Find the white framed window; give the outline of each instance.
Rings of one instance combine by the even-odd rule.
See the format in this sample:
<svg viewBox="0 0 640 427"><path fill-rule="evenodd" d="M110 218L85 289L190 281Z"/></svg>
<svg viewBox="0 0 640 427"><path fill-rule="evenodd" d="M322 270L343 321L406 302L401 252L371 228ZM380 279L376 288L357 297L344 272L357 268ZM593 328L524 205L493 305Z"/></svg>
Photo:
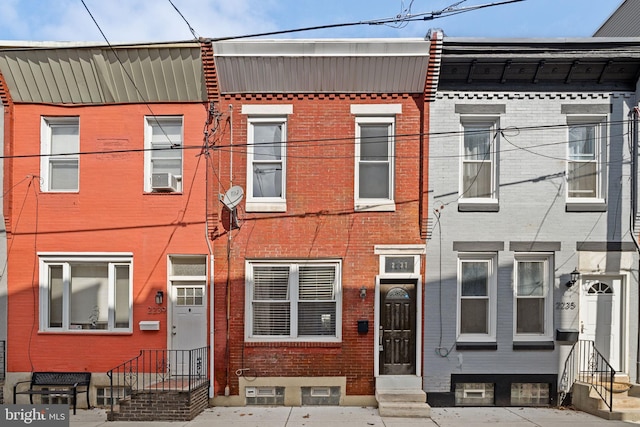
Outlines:
<svg viewBox="0 0 640 427"><path fill-rule="evenodd" d="M39 254L40 270L40 331L91 332L132 332L132 292L133 262L131 254Z"/></svg>
<svg viewBox="0 0 640 427"><path fill-rule="evenodd" d="M247 284L246 303L246 339L289 341L337 341L341 339L341 262L336 261L265 262L257 261L248 261L246 275Z"/></svg>
<svg viewBox="0 0 640 427"><path fill-rule="evenodd" d="M573 116L567 118L568 124L567 195L568 201L587 203L592 202L602 202L604 198L605 157L606 137L607 126L606 119L601 116L590 117L584 116Z"/></svg>
<svg viewBox="0 0 640 427"><path fill-rule="evenodd" d="M553 254L546 254L536 253L534 254L516 254L514 268L514 339L520 340L527 340L552 339L553 317L553 296L552 292L553 286Z"/></svg>
<svg viewBox="0 0 640 427"><path fill-rule="evenodd" d="M395 210L394 195L394 179L395 172L394 168L395 148L395 117L356 116L356 156L355 179L355 210L368 210L391 211Z"/></svg>
<svg viewBox="0 0 640 427"><path fill-rule="evenodd" d="M497 296L497 274L496 270L497 260L497 253L460 253L458 260L458 291L457 324L459 341L496 341L497 308L496 300Z"/></svg>
<svg viewBox="0 0 640 427"><path fill-rule="evenodd" d="M248 161L247 170L247 194L246 211L286 211L286 155L287 121L286 116L273 117L258 116L248 118L248 138L247 157Z"/></svg>
<svg viewBox="0 0 640 427"><path fill-rule="evenodd" d="M145 182L144 192L182 192L183 159L183 118L179 116L146 116L145 121Z"/></svg>
<svg viewBox="0 0 640 427"><path fill-rule="evenodd" d="M79 188L79 161L80 157L79 128L79 117L42 117L41 124L41 152L42 156L41 165L41 192L77 192Z"/></svg>
<svg viewBox="0 0 640 427"><path fill-rule="evenodd" d="M476 116L477 117L462 117L463 134L461 147L460 190L460 198L462 202L488 202L497 200L497 174L496 155L498 151L497 118Z"/></svg>

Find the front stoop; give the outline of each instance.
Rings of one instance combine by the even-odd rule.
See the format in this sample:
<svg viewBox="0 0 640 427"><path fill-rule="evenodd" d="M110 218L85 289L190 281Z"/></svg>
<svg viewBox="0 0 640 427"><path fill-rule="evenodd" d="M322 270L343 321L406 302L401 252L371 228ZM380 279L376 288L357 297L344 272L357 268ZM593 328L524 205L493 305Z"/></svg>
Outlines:
<svg viewBox="0 0 640 427"><path fill-rule="evenodd" d="M430 407L426 402L426 394L423 390L407 389L391 389L387 390L376 390L376 399L378 403L378 410L381 417L401 417L424 418L430 418Z"/></svg>
<svg viewBox="0 0 640 427"><path fill-rule="evenodd" d="M571 396L571 400L572 404L575 408L608 420L633 421L640 421L640 385L636 384L629 384L630 388L626 391L622 391L617 393L613 393L613 409L611 412L596 391L592 388L590 384L578 381L573 386Z"/></svg>

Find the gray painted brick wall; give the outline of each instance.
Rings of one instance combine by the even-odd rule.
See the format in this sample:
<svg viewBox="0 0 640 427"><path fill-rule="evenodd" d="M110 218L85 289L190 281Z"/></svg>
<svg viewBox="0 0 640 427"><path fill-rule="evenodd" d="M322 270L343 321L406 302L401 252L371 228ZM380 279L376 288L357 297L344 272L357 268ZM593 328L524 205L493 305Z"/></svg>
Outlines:
<svg viewBox="0 0 640 427"><path fill-rule="evenodd" d="M634 93L511 93L441 92L430 106L430 151L429 180L430 208L439 210L439 221L434 217L432 238L427 245L427 262L425 292L425 314L424 387L427 392L445 392L450 390L450 375L457 373L560 373L571 345L555 341L555 350L513 351L513 270L514 252L509 250L509 241L561 242L561 249L555 253L553 302L579 302L577 286L567 291L568 273L581 264L581 269L602 254L577 253L575 243L583 241L630 241L630 154L625 121L630 110L637 101ZM607 196L609 207L606 212L565 212L567 182L564 174L568 136L566 115L561 112L562 105L612 105L607 154L609 158ZM457 293L457 252L453 250L453 241L503 241L505 250L498 253L497 350L456 351ZM460 115L455 112L456 104L485 105L505 104L505 111L499 118L503 134L498 138L499 162L499 212L458 212L460 134L442 134L461 131ZM638 258L635 252L609 254L607 265L615 272L630 273L626 291L629 324L626 330L629 340L625 349L627 370L633 380L636 374L637 332L638 293L637 288ZM578 328L578 309L559 311L554 308L554 328Z"/></svg>

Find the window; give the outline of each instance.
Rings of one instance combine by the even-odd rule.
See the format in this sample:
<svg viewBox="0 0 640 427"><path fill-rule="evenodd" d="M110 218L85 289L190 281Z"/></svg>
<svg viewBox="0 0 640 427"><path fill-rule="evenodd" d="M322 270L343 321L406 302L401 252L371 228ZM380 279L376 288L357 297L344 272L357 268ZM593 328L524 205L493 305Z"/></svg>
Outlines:
<svg viewBox="0 0 640 427"><path fill-rule="evenodd" d="M145 118L146 122L145 133L145 192L182 192L182 169L183 147L183 122L182 117L168 116L151 116Z"/></svg>
<svg viewBox="0 0 640 427"><path fill-rule="evenodd" d="M356 190L355 199L356 210L395 210L394 197L394 117L357 117L356 122L356 171L355 176L356 182L355 186Z"/></svg>
<svg viewBox="0 0 640 427"><path fill-rule="evenodd" d="M41 134L41 150L42 154L41 169L42 183L41 190L48 192L70 192L79 190L79 117L47 117L42 119Z"/></svg>
<svg viewBox="0 0 640 427"><path fill-rule="evenodd" d="M515 266L515 304L514 313L515 335L520 339L552 338L552 333L552 283L551 272L553 271L552 256L536 254L530 255L523 254L516 257Z"/></svg>
<svg viewBox="0 0 640 427"><path fill-rule="evenodd" d="M247 277L248 282L247 333L248 338L288 340L321 341L340 339L341 309L340 286L341 267L339 262L270 263L250 262L248 266Z"/></svg>
<svg viewBox="0 0 640 427"><path fill-rule="evenodd" d="M496 290L497 284L495 268L497 254L461 254L459 258L458 289L458 336L460 341L479 341L496 340Z"/></svg>
<svg viewBox="0 0 640 427"><path fill-rule="evenodd" d="M286 134L286 118L256 117L249 119L248 142L248 201L257 210L278 211L285 206L286 198Z"/></svg>
<svg viewBox="0 0 640 427"><path fill-rule="evenodd" d="M601 201L603 197L603 152L603 146L604 132L606 128L602 119L569 118L569 135L567 171L568 191L568 198L578 202Z"/></svg>
<svg viewBox="0 0 640 427"><path fill-rule="evenodd" d="M497 150L497 127L495 121L484 119L472 119L468 118L463 121L463 132L461 176L460 198L465 202L484 201L497 198L497 192L495 154Z"/></svg>
<svg viewBox="0 0 640 427"><path fill-rule="evenodd" d="M75 332L98 331L131 331L132 317L131 305L132 259L129 255L106 256L90 255L84 256L40 255L41 320L40 325L42 331L71 331Z"/></svg>

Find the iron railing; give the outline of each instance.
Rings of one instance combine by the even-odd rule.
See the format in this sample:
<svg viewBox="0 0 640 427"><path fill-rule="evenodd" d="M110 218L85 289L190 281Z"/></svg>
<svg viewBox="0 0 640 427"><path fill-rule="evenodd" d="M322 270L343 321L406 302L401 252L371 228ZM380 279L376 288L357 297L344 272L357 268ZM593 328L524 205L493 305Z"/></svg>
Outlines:
<svg viewBox="0 0 640 427"><path fill-rule="evenodd" d="M569 394L575 382L578 381L589 384L596 392L608 408L610 412L613 411L613 384L616 371L596 348L594 341L586 340L579 340L573 346L565 362L563 375L562 375L559 388L561 394L560 403L562 404L567 394Z"/></svg>
<svg viewBox="0 0 640 427"><path fill-rule="evenodd" d="M0 340L0 381L4 381L5 380L6 370L6 341L4 340Z"/></svg>
<svg viewBox="0 0 640 427"><path fill-rule="evenodd" d="M109 397L112 414L116 404L123 398L134 392L147 391L151 392L177 390L184 391L191 391L203 385L208 383L208 347L202 347L197 349L187 350L141 350L139 355L107 372L110 382L110 393Z"/></svg>

